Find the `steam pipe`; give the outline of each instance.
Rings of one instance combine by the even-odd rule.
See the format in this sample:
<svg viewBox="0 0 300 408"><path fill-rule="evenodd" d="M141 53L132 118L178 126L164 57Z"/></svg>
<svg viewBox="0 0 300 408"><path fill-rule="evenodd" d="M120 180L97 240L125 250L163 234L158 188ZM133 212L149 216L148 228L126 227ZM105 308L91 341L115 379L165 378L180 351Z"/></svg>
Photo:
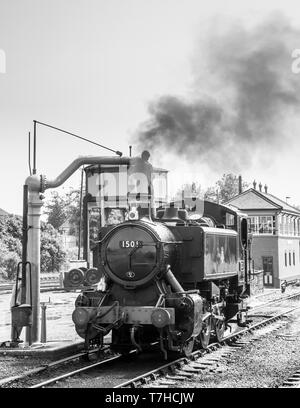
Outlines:
<svg viewBox="0 0 300 408"><path fill-rule="evenodd" d="M170 268L171 267L169 267L166 272L165 277L167 281L170 285L172 289L173 289L175 293L180 293L185 292L183 288L175 277Z"/></svg>

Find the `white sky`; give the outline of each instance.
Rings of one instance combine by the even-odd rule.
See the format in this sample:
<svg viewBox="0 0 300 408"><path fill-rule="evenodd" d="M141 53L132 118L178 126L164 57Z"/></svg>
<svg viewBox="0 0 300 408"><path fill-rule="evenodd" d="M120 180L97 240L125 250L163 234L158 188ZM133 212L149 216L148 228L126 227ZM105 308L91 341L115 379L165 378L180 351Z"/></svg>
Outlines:
<svg viewBox="0 0 300 408"><path fill-rule="evenodd" d="M253 24L274 10L281 10L292 19L293 23L300 26L300 5L295 1L259 1L141 0L0 0L0 49L6 53L6 73L0 76L0 207L10 212L22 214L22 186L28 174L27 153L27 135L34 119L57 126L91 139L127 154L130 137L141 122L147 118L147 103L155 97L167 93L181 95L187 92L191 79L191 57L201 27L217 14L241 19L247 24ZM241 174L248 181L256 180L269 185L269 191L283 199L290 195L290 203L300 204L300 192L298 188L300 143L296 143L289 148L281 150L271 163L256 163ZM38 155L37 162L38 174L46 174L48 178L55 178L76 156L107 154L104 150L47 129L38 128ZM187 164L181 165L164 151L163 157L152 157L152 165L164 165L177 174L190 169ZM199 173L199 182L207 186L212 185L222 174L211 173L207 168L205 173ZM78 175L68 182L77 187L79 182Z"/></svg>

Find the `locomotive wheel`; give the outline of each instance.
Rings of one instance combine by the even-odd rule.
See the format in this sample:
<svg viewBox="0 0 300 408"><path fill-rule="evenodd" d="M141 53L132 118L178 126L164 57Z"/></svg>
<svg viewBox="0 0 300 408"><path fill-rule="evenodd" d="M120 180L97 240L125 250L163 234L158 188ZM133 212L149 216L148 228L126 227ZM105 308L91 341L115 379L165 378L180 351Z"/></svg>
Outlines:
<svg viewBox="0 0 300 408"><path fill-rule="evenodd" d="M219 342L223 339L226 325L225 322L225 320L221 321L217 319L215 319L215 324L214 322L215 330L215 337L218 342Z"/></svg>
<svg viewBox="0 0 300 408"><path fill-rule="evenodd" d="M207 348L210 341L211 333L211 317L208 317L208 318L204 320L202 324L202 328L200 333L198 337L199 345L204 349L206 349Z"/></svg>
<svg viewBox="0 0 300 408"><path fill-rule="evenodd" d="M182 348L182 353L185 357L189 357L192 353L194 348L195 340L196 339L192 338L186 342L185 343Z"/></svg>

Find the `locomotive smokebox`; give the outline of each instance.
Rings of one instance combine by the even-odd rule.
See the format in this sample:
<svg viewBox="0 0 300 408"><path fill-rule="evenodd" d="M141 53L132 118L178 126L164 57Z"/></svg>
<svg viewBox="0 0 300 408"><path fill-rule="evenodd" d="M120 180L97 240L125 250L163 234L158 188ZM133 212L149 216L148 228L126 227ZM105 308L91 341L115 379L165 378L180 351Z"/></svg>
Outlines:
<svg viewBox="0 0 300 408"><path fill-rule="evenodd" d="M173 266L176 259L176 240L174 235L166 226L140 220L135 222L127 222L110 230L103 241L101 247L101 252L102 266L105 274L113 281L125 287L134 288L151 283L158 274L167 269L167 265Z"/></svg>

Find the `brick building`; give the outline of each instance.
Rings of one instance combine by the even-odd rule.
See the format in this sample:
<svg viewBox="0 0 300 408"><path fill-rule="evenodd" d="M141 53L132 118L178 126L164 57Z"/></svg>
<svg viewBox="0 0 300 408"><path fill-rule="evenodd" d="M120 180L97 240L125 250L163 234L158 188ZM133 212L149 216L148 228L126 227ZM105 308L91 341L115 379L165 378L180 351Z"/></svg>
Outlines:
<svg viewBox="0 0 300 408"><path fill-rule="evenodd" d="M250 223L250 231L252 234L252 258L254 262L255 269L262 269L264 272L264 286L279 288L281 282L285 280L290 281L300 279L300 210L292 206L280 199L268 193L266 185L262 193L262 184L259 185L259 192L256 188L256 182L253 183L254 188L249 189L229 200L226 204L231 205L248 214Z"/></svg>

